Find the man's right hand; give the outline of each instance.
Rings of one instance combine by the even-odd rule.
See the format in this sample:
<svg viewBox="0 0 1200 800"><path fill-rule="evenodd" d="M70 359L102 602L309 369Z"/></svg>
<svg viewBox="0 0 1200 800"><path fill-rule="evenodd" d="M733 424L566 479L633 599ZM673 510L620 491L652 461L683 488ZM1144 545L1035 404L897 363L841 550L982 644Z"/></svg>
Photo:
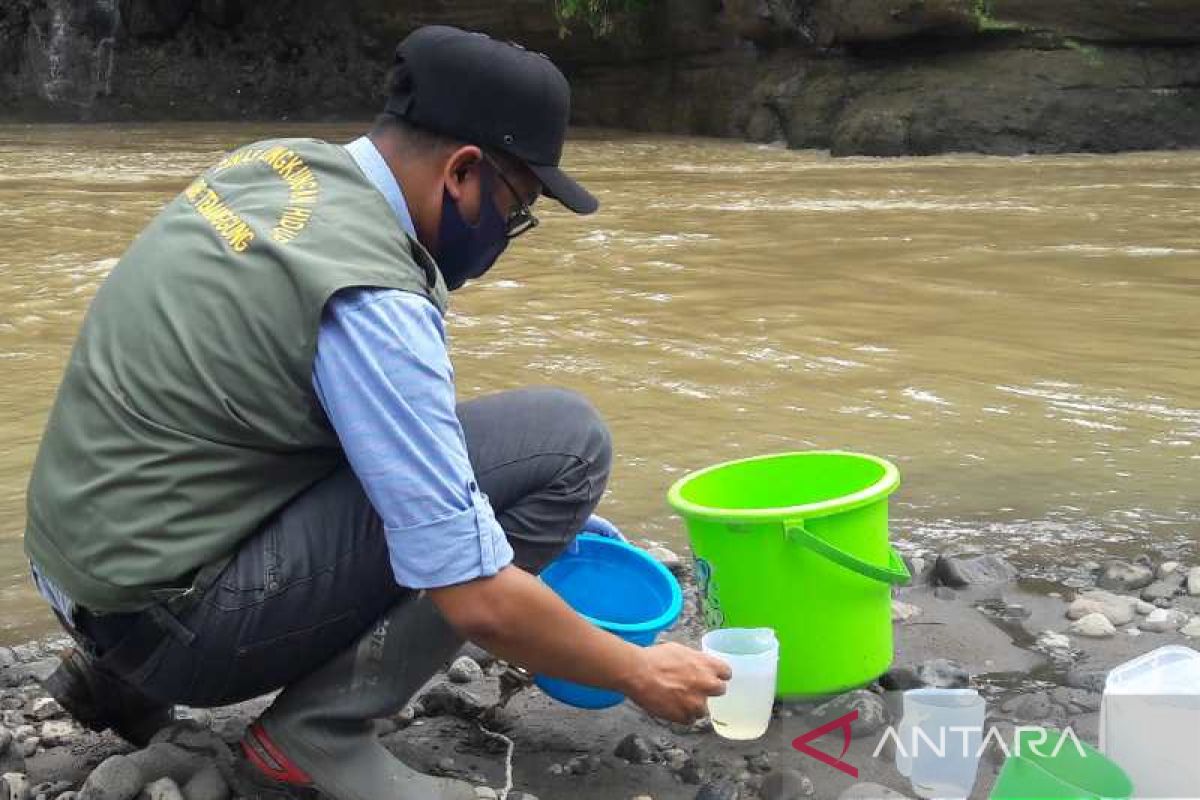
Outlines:
<svg viewBox="0 0 1200 800"><path fill-rule="evenodd" d="M664 643L643 649L642 673L635 677L629 692L630 699L654 716L681 723L690 723L707 714L706 703L709 697L724 695L731 672L730 667L718 658L676 643Z"/></svg>

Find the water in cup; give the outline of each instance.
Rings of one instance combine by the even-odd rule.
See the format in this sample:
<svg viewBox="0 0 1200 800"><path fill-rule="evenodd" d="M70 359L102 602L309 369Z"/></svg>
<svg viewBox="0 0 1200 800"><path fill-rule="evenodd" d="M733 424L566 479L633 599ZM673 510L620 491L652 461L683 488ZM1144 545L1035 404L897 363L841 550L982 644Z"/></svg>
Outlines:
<svg viewBox="0 0 1200 800"><path fill-rule="evenodd" d="M704 635L701 642L702 651L727 662L732 672L725 696L708 698L708 709L715 732L726 738L740 740L756 739L765 733L769 724L775 693L779 646L773 628L729 628L712 631Z"/></svg>
<svg viewBox="0 0 1200 800"><path fill-rule="evenodd" d="M951 689L928 688L907 691L904 696L904 718L899 727L902 749L897 749L897 768L909 777L914 791L919 797L947 799L968 797L976 780L986 711L986 701L974 689Z"/></svg>

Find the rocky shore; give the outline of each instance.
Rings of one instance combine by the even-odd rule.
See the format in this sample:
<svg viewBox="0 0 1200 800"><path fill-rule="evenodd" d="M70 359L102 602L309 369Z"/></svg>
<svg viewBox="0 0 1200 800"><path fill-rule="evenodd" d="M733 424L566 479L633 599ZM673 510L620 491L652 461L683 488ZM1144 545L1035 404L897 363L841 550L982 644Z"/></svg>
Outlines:
<svg viewBox="0 0 1200 800"><path fill-rule="evenodd" d="M573 117L577 124L645 131L735 137L850 155L883 156L953 152L1015 154L1200 148L1200 5L1192 0L786 0L645 0L636 12L615 14L605 36L577 21L566 27L555 14L555 0L428 2L424 0L258 0L8 0L0 6L0 119L77 121L365 119L380 108L382 79L396 41L417 26L440 22L485 31L547 53L566 71L574 87Z"/></svg>
<svg viewBox="0 0 1200 800"><path fill-rule="evenodd" d="M835 697L777 704L769 733L755 742L737 743L717 738L706 721L690 726L661 723L629 704L597 713L562 706L528 685L517 672L471 645L398 716L377 723L386 746L417 768L475 782L479 798L606 800L751 800L903 798L912 796L907 780L899 776L881 733L898 717L900 691L919 686L975 686L988 700L988 724L1005 733L1020 725L1071 726L1080 739L1096 743L1104 676L1114 666L1165 644L1200 645L1200 567L1142 557L1132 562L1082 563L1058 584L1026 577L1002 558L985 554L926 554L907 557L916 580L896 593L893 605L896 656L893 668L870 686ZM42 689L37 680L55 667L57 652L69 642L61 637L0 649L0 799L9 800L213 800L256 796L238 776L236 744L244 729L269 702L269 697L218 710L178 709L178 723L162 731L147 749L137 750L109 734L80 729ZM856 767L857 778L813 760L791 747L792 738L852 710L859 712L844 761ZM685 617L666 637L694 644L701 633L695 589L683 561L661 546L653 551L680 575L686 588ZM973 797L986 798L1004 757L990 749L984 756Z"/></svg>

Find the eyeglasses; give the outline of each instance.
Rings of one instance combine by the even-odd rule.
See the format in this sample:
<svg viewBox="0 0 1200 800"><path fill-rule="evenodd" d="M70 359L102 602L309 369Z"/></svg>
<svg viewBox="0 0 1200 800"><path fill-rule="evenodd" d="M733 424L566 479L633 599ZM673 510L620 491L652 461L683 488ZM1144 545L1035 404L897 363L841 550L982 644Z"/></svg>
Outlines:
<svg viewBox="0 0 1200 800"><path fill-rule="evenodd" d="M505 175L498 163L490 156L485 153L484 158L491 166L516 201L518 205L508 216L505 223L507 238L511 240L537 227L539 221L521 195Z"/></svg>

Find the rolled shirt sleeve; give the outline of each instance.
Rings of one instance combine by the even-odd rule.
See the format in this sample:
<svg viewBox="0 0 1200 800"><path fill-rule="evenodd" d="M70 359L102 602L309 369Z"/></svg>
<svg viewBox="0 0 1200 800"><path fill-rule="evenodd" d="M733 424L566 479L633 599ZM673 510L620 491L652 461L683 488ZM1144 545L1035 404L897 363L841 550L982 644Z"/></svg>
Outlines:
<svg viewBox="0 0 1200 800"><path fill-rule="evenodd" d="M313 370L314 388L354 471L383 522L392 569L399 585L419 589L447 586L493 575L513 560L513 550L475 478L456 411L453 369L448 357L443 320L435 307L421 296L389 289L353 289L340 292L327 303L320 328Z"/></svg>

